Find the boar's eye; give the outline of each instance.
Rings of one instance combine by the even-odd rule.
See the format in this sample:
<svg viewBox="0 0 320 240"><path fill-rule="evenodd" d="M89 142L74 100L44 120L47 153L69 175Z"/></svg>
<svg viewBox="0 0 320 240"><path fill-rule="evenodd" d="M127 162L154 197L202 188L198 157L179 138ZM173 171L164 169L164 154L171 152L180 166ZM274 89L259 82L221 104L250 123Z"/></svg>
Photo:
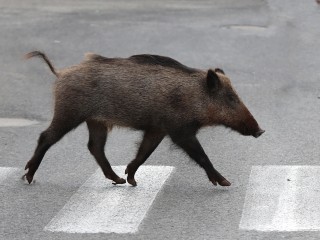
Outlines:
<svg viewBox="0 0 320 240"><path fill-rule="evenodd" d="M228 92L227 95L228 100L231 102L235 103L239 103L239 99L238 98L234 93Z"/></svg>

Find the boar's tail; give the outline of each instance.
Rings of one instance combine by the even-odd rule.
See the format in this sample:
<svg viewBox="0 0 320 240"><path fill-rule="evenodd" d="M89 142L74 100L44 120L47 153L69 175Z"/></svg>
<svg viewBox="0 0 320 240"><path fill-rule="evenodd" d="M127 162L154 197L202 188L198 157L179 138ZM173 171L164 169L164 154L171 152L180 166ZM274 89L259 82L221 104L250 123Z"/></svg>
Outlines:
<svg viewBox="0 0 320 240"><path fill-rule="evenodd" d="M55 74L58 78L58 74L57 72L50 61L44 53L39 51L35 51L28 53L23 57L26 59L28 59L34 57L40 57L46 62L53 74Z"/></svg>

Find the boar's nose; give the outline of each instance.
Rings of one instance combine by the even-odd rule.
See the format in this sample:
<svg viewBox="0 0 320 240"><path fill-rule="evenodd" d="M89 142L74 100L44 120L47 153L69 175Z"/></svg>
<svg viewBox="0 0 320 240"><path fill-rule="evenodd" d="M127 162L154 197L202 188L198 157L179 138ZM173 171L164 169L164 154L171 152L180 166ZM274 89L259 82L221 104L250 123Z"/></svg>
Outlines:
<svg viewBox="0 0 320 240"><path fill-rule="evenodd" d="M259 130L254 134L252 135L256 138L257 138L262 135L262 134L266 131L259 128Z"/></svg>

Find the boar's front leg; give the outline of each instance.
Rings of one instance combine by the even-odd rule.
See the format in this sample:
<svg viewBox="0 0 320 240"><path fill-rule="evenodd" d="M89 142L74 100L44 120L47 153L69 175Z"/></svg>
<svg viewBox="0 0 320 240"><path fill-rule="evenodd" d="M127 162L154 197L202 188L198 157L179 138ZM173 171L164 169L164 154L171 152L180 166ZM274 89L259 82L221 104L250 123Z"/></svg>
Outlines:
<svg viewBox="0 0 320 240"><path fill-rule="evenodd" d="M211 182L215 185L217 185L217 181L220 186L229 186L232 184L222 176L213 166L208 157L205 153L201 145L196 137L197 136L183 136L171 135L171 137L174 143L180 147L194 160L205 170L208 177Z"/></svg>
<svg viewBox="0 0 320 240"><path fill-rule="evenodd" d="M89 132L89 137L88 148L90 152L95 158L97 162L101 168L106 178L113 180L115 182L112 184L123 184L127 182L124 179L119 177L113 170L105 155L104 151L104 147L106 142L107 136L107 130L104 124L97 121L91 120L87 120L87 124Z"/></svg>
<svg viewBox="0 0 320 240"><path fill-rule="evenodd" d="M134 178L134 176L137 170L147 159L161 142L165 135L165 133L164 132L152 129L153 130L149 130L145 131L144 136L138 151L135 159L129 163L125 171L126 174L128 174L127 180L132 186L136 186L137 184Z"/></svg>

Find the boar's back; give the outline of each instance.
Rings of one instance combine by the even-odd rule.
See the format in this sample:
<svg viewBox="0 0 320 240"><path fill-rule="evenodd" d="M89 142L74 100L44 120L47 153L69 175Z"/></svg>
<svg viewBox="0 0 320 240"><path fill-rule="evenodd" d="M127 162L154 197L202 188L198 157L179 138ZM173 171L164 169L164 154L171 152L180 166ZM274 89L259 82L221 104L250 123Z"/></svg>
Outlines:
<svg viewBox="0 0 320 240"><path fill-rule="evenodd" d="M198 72L198 70L193 68L188 67L173 59L168 57L156 55L142 54L140 55L134 55L130 57L129 56L129 60L139 64L152 65L160 65L160 66L172 68L177 69L190 74Z"/></svg>

